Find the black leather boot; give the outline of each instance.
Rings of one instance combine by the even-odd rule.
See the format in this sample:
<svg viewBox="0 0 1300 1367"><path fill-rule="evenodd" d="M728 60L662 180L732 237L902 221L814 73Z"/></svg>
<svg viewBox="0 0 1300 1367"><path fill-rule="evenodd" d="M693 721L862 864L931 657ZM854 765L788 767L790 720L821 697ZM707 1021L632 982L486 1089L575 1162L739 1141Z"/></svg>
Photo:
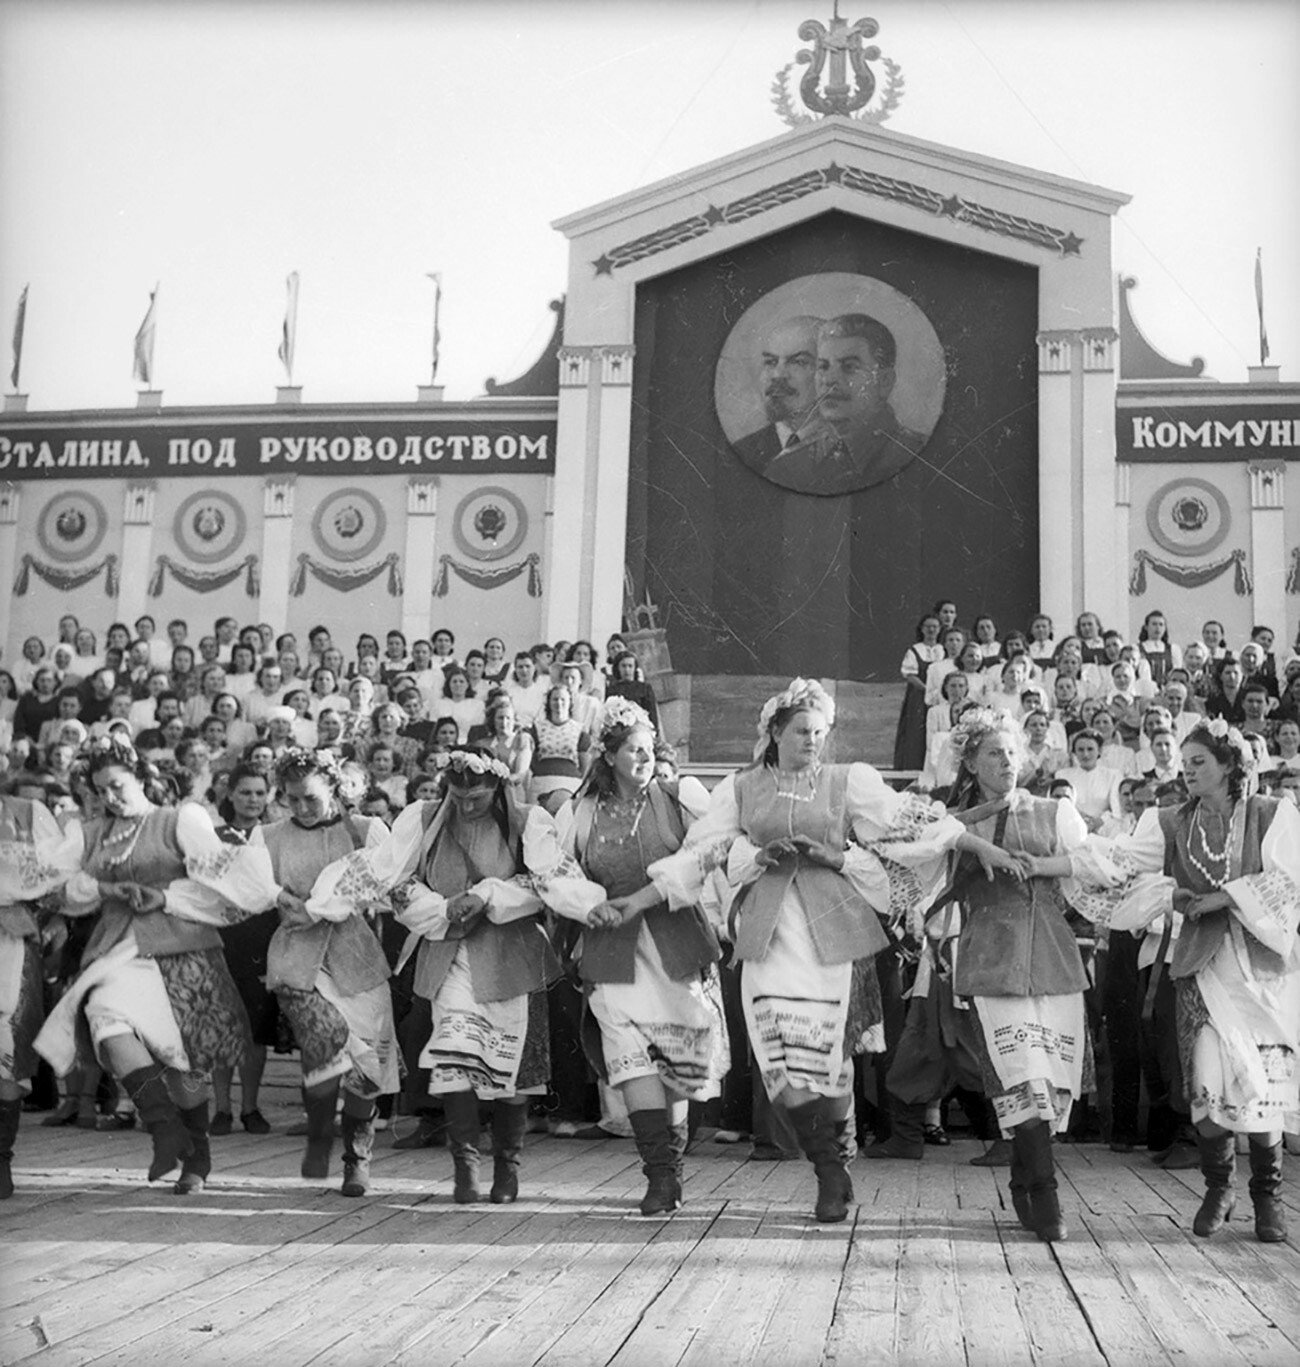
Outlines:
<svg viewBox="0 0 1300 1367"><path fill-rule="evenodd" d="M1052 1132L1047 1124L1040 1122L1029 1127L1016 1127L1016 1139L1023 1157L1030 1218L1034 1229L1040 1239L1047 1242L1064 1241L1069 1235L1060 1211L1052 1148Z"/></svg>
<svg viewBox="0 0 1300 1367"><path fill-rule="evenodd" d="M209 1104L206 1100L199 1105L178 1112L192 1143L192 1152L184 1158L180 1176L174 1187L175 1195L191 1194L202 1190L211 1170L211 1154L209 1140Z"/></svg>
<svg viewBox="0 0 1300 1367"><path fill-rule="evenodd" d="M908 1104L891 1097L890 1121L891 1131L890 1136L871 1145L864 1151L869 1159L889 1159L918 1160L924 1157L925 1151L924 1126L926 1107L924 1103Z"/></svg>
<svg viewBox="0 0 1300 1367"><path fill-rule="evenodd" d="M350 1114L345 1107L342 1118L343 1150L344 1169L341 1193L349 1197L363 1197L370 1193L370 1165L374 1146L376 1109L372 1103L367 1116L361 1117Z"/></svg>
<svg viewBox="0 0 1300 1367"><path fill-rule="evenodd" d="M1193 1222L1193 1233L1200 1237L1209 1237L1219 1230L1230 1218L1235 1206L1235 1136L1231 1133L1213 1136L1206 1136L1197 1132L1197 1146L1200 1157L1200 1170L1205 1179L1205 1195Z"/></svg>
<svg viewBox="0 0 1300 1367"><path fill-rule="evenodd" d="M645 1109L629 1112L629 1119L633 1129L638 1151L642 1159L642 1170L647 1179L647 1188L639 1207L641 1215L650 1216L672 1213L679 1205L673 1137L664 1109Z"/></svg>
<svg viewBox="0 0 1300 1367"><path fill-rule="evenodd" d="M836 1118L827 1099L820 1098L812 1103L791 1109L787 1112L805 1157L813 1164L818 1184L815 1217L819 1223L837 1223L845 1220L854 1197L853 1186L843 1154L836 1140Z"/></svg>
<svg viewBox="0 0 1300 1367"><path fill-rule="evenodd" d="M328 1179L335 1132L335 1121L340 1083L336 1079L310 1091L303 1089L303 1101L307 1116L307 1141L301 1166L301 1176L310 1179Z"/></svg>
<svg viewBox="0 0 1300 1367"><path fill-rule="evenodd" d="M1009 1186L1013 1209L1022 1228L1031 1232L1035 1232L1030 1203L1026 1161L1018 1130L1012 1133Z"/></svg>
<svg viewBox="0 0 1300 1367"><path fill-rule="evenodd" d="M0 1100L0 1200L12 1197L14 1190L11 1165L22 1112L22 1098L10 1100Z"/></svg>
<svg viewBox="0 0 1300 1367"><path fill-rule="evenodd" d="M158 1181L193 1151L193 1141L165 1085L162 1065L155 1063L128 1073L120 1081L135 1106L138 1116L153 1139L153 1157L148 1173L148 1181Z"/></svg>
<svg viewBox="0 0 1300 1367"><path fill-rule="evenodd" d="M1251 1178L1248 1185L1254 1209L1256 1238L1262 1242L1284 1242L1287 1238L1284 1209L1281 1201L1283 1148L1281 1141L1268 1145L1257 1142L1255 1136L1251 1136L1250 1147Z"/></svg>
<svg viewBox="0 0 1300 1367"><path fill-rule="evenodd" d="M479 1142L481 1130L477 1095L472 1091L444 1094L443 1099L447 1128L448 1143L453 1156L454 1168L453 1200L459 1204L475 1203L482 1199L478 1184L480 1160Z"/></svg>
<svg viewBox="0 0 1300 1367"><path fill-rule="evenodd" d="M508 1103L497 1099L493 1105L493 1182L488 1197L493 1204L512 1204L518 1198L518 1174L528 1122L528 1103Z"/></svg>

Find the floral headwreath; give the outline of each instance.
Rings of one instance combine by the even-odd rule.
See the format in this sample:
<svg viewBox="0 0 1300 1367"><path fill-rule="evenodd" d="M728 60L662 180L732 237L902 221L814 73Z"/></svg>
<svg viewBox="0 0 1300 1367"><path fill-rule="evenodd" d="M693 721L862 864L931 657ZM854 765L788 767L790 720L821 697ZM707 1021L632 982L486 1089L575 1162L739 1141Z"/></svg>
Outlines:
<svg viewBox="0 0 1300 1367"><path fill-rule="evenodd" d="M828 726L833 726L835 719L835 702L818 681L798 677L793 679L785 690L768 698L761 710L757 725L758 744L755 751L756 757L761 757L771 737L771 727L775 718L779 713L790 709L819 711L825 718Z"/></svg>
<svg viewBox="0 0 1300 1367"><path fill-rule="evenodd" d="M436 771L441 774L449 770L458 775L473 774L477 776L492 776L501 781L509 779L511 771L504 763L484 753L461 750L456 750L446 753L439 753L434 758L434 766Z"/></svg>
<svg viewBox="0 0 1300 1367"><path fill-rule="evenodd" d="M332 750L295 746L286 748L276 760L275 768L277 779L283 784L285 774L295 770L322 773L336 789L344 780L343 764Z"/></svg>
<svg viewBox="0 0 1300 1367"><path fill-rule="evenodd" d="M1184 739L1193 739L1196 732L1201 731L1207 732L1218 741L1225 741L1236 751L1241 768L1249 775L1256 767L1256 755L1250 743L1239 729L1230 725L1222 716L1199 721Z"/></svg>
<svg viewBox="0 0 1300 1367"><path fill-rule="evenodd" d="M606 701L601 712L599 726L599 736L602 743L606 740L607 736L615 730L628 730L645 729L654 734L655 727L644 708L627 698L615 696Z"/></svg>
<svg viewBox="0 0 1300 1367"><path fill-rule="evenodd" d="M1006 714L987 708L974 708L966 711L949 734L948 743L950 760L954 768L959 770L966 759L973 759L980 746L988 736L1000 732L1015 738L1018 745L1023 745L1023 735Z"/></svg>
<svg viewBox="0 0 1300 1367"><path fill-rule="evenodd" d="M135 770L140 761L139 754L131 740L112 731L82 743L77 757L90 768L98 768L116 764Z"/></svg>

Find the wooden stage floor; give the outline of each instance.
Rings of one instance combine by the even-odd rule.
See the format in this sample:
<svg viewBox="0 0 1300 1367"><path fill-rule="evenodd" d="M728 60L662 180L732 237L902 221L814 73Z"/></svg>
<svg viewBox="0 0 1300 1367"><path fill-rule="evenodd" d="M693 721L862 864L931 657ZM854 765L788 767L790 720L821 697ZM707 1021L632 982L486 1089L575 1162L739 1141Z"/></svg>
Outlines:
<svg viewBox="0 0 1300 1367"><path fill-rule="evenodd" d="M0 1362L8 1364L257 1364L409 1364L561 1367L760 1364L1295 1364L1300 1362L1300 1248L1256 1243L1247 1217L1211 1241L1190 1235L1199 1174L1157 1171L1142 1152L1120 1157L1099 1146L1058 1146L1071 1239L1052 1248L1020 1230L1005 1204L1005 1173L971 1168L975 1140L928 1151L924 1163L855 1162L858 1207L847 1224L821 1228L810 1220L811 1172L804 1162L751 1163L747 1148L701 1141L687 1157L687 1206L668 1220L633 1215L642 1184L632 1143L529 1136L521 1202L509 1207L452 1205L447 1150L392 1151L391 1134L378 1136L374 1196L355 1201L297 1177L301 1142L281 1133L292 1117L288 1089L266 1109L278 1133L214 1140L217 1168L207 1192L186 1200L144 1183L148 1136L43 1129L26 1115L15 1160L19 1193L0 1208ZM1300 1158L1285 1193L1300 1244Z"/></svg>

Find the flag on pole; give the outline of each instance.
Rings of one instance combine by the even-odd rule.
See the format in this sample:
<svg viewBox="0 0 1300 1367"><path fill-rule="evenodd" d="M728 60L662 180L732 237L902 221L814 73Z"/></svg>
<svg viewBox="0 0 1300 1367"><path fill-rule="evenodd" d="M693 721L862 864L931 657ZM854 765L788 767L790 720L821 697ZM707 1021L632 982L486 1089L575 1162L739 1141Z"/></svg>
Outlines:
<svg viewBox="0 0 1300 1367"><path fill-rule="evenodd" d="M147 386L152 386L154 368L153 363L156 328L157 300L160 287L160 281L150 295L150 302L145 316L135 336L134 345L133 379Z"/></svg>
<svg viewBox="0 0 1300 1367"><path fill-rule="evenodd" d="M1270 353L1264 317L1263 293L1262 258L1262 248L1257 248L1254 279L1259 325L1260 366L1266 364Z"/></svg>
<svg viewBox="0 0 1300 1367"><path fill-rule="evenodd" d="M430 384L435 383L440 357L440 313L441 291L441 272L436 273L428 273L428 278L433 281L435 288L433 316L431 370Z"/></svg>
<svg viewBox="0 0 1300 1367"><path fill-rule="evenodd" d="M296 327L299 289L299 274L294 270L286 277L287 295L286 312L282 329L282 337L278 352L278 356L285 368L289 384L292 385L296 339Z"/></svg>
<svg viewBox="0 0 1300 1367"><path fill-rule="evenodd" d="M12 342L12 366L10 378L13 392L18 392L21 364L27 303L29 286L25 285L19 297L15 317Z"/></svg>

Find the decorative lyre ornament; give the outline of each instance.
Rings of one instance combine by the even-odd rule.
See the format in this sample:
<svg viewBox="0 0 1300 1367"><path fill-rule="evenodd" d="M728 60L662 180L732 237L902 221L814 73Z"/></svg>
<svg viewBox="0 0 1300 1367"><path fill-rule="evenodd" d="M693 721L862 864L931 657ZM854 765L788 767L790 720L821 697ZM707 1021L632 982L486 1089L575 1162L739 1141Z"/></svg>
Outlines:
<svg viewBox="0 0 1300 1367"><path fill-rule="evenodd" d="M773 104L779 116L792 128L813 122L815 118L836 115L873 123L884 122L900 102L904 83L899 65L885 57L883 61L887 76L879 105L869 109L877 90L877 80L869 64L882 59L880 48L863 44L879 32L879 24L869 17L850 24L838 14L838 0L829 29L818 20L808 19L799 26L798 37L814 45L797 53L796 62L808 68L799 82L799 94L808 113L794 109L788 83L794 62L779 71L772 87Z"/></svg>

